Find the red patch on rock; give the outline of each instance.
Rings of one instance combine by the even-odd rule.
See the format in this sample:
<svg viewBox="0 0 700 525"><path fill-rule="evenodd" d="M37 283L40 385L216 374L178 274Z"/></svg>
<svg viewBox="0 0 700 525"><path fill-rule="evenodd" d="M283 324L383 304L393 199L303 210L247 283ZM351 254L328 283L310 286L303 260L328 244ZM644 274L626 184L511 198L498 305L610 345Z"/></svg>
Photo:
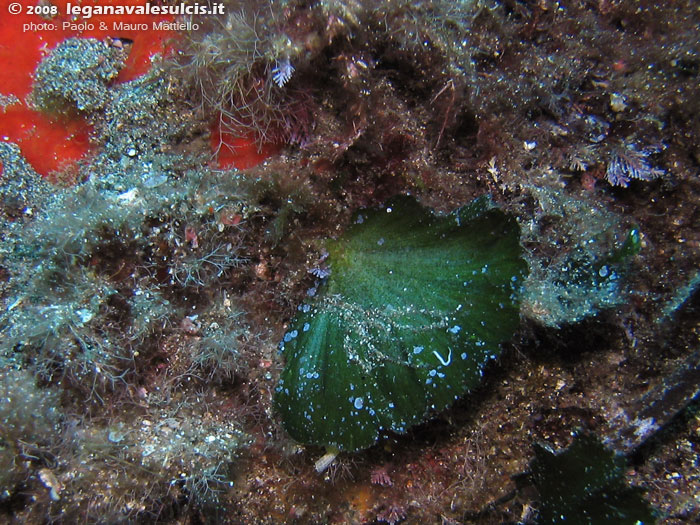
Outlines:
<svg viewBox="0 0 700 525"><path fill-rule="evenodd" d="M91 128L84 119L61 116L48 116L31 108L25 100L31 91L34 71L41 60L62 41L72 37L115 38L134 42L124 67L120 72L116 82L131 81L149 70L152 56L158 53L163 54L169 52L168 41L175 36L171 31L138 30L129 28L115 29L114 22L133 24L144 23L151 27L154 21L173 21L173 16L133 15L96 15L88 19L77 19L66 15L67 0L54 0L53 5L59 10L57 15L44 18L34 14L28 16L26 2L22 6L22 12L14 15L8 14L10 0L0 0L0 71L4 72L0 94L7 96L14 95L19 101L0 109L0 140L17 144L25 158L37 172L45 176L79 160L90 150L89 137ZM97 2L86 0L72 0L72 5L126 5L145 6L148 0L125 3L121 0L101 0ZM64 27L64 22L71 22L69 26Z"/></svg>

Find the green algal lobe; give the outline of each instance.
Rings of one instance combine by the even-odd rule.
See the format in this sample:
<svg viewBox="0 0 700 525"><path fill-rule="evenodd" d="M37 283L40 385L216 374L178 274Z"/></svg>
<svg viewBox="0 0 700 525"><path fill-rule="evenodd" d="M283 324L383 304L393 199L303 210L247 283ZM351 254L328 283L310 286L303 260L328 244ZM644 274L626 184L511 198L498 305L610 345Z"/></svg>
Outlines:
<svg viewBox="0 0 700 525"><path fill-rule="evenodd" d="M624 457L606 448L595 436L579 435L567 449L554 453L548 447L537 445L535 449L535 457L530 466L530 479L540 493L537 524L557 524L590 525L608 523L635 525L655 523L656 519L655 511L643 497L643 489L629 486L624 476L626 465Z"/></svg>
<svg viewBox="0 0 700 525"><path fill-rule="evenodd" d="M519 228L514 220L483 197L446 216L438 217L409 197L400 197L378 210L363 210L356 214L352 225L340 239L327 243L329 276L309 303L301 305L280 346L287 361L274 398L289 435L302 443L327 445L351 451L369 447L386 431L402 432L448 406L479 383L485 363L499 354L499 344L511 338L519 322L519 289L527 271L519 243Z"/></svg>

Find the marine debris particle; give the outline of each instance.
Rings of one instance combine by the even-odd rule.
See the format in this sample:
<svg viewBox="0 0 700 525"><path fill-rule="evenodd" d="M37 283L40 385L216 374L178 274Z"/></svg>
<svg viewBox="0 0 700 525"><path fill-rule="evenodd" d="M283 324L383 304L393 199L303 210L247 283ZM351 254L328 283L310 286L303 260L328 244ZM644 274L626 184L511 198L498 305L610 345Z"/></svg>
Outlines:
<svg viewBox="0 0 700 525"><path fill-rule="evenodd" d="M485 364L499 354L499 344L511 337L519 323L519 289L527 271L519 243L519 228L515 220L482 197L444 217L438 217L409 197L399 197L380 210L362 210L342 238L327 243L330 274L310 303L301 305L279 347L287 359L274 399L286 429L297 441L352 451L370 447L385 431L402 432L443 409L479 383Z"/></svg>

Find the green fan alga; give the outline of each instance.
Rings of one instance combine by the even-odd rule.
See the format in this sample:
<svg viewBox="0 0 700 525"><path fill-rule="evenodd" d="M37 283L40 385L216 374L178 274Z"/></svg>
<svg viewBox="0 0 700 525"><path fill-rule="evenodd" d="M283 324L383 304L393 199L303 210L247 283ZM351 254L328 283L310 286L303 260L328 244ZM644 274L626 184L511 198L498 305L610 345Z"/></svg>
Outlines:
<svg viewBox="0 0 700 525"><path fill-rule="evenodd" d="M643 489L629 485L625 478L626 461L624 457L608 449L593 435L578 435L569 447L556 453L547 447L540 445L535 445L535 457L530 465L530 478L540 494L537 524L589 525L611 523L622 525L640 525L656 523L656 512L643 497Z"/></svg>
<svg viewBox="0 0 700 525"><path fill-rule="evenodd" d="M398 197L381 209L360 211L342 238L327 243L329 274L309 303L301 305L280 347L287 360L274 399L288 433L298 441L352 451L371 446L385 431L402 432L449 405L479 383L485 364L499 354L499 344L511 338L519 322L519 290L527 271L519 243L519 228L515 220L482 197L446 216L436 216L409 197Z"/></svg>

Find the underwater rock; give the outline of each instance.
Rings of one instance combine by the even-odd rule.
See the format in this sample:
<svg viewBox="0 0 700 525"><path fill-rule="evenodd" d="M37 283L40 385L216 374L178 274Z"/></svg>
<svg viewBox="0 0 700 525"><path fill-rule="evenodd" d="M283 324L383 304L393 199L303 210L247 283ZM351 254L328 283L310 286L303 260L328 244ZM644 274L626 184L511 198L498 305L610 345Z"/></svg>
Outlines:
<svg viewBox="0 0 700 525"><path fill-rule="evenodd" d="M519 290L528 269L521 255L517 221L482 198L440 218L408 197L398 197L379 210L363 210L355 215L354 223L339 240L327 242L329 274L309 303L302 305L279 346L287 360L274 398L288 433L299 442L331 446L350 451L370 447L385 431L402 432L443 409L480 382L485 364L499 354L499 344L510 339L519 323Z"/></svg>
<svg viewBox="0 0 700 525"><path fill-rule="evenodd" d="M108 83L116 78L122 65L119 52L116 48L96 39L70 38L60 44L40 63L36 70L32 96L34 103L44 111L70 112L73 108L85 112L95 111L103 108L110 98Z"/></svg>
<svg viewBox="0 0 700 525"><path fill-rule="evenodd" d="M636 225L627 223L623 217L611 211L592 199L575 196L543 187L531 189L541 210L535 218L520 217L523 235L522 243L526 248L526 257L530 271L522 297L522 314L546 326L556 328L577 323L604 310L617 307L628 299L630 293L628 277L634 257L641 251L642 234Z"/></svg>

